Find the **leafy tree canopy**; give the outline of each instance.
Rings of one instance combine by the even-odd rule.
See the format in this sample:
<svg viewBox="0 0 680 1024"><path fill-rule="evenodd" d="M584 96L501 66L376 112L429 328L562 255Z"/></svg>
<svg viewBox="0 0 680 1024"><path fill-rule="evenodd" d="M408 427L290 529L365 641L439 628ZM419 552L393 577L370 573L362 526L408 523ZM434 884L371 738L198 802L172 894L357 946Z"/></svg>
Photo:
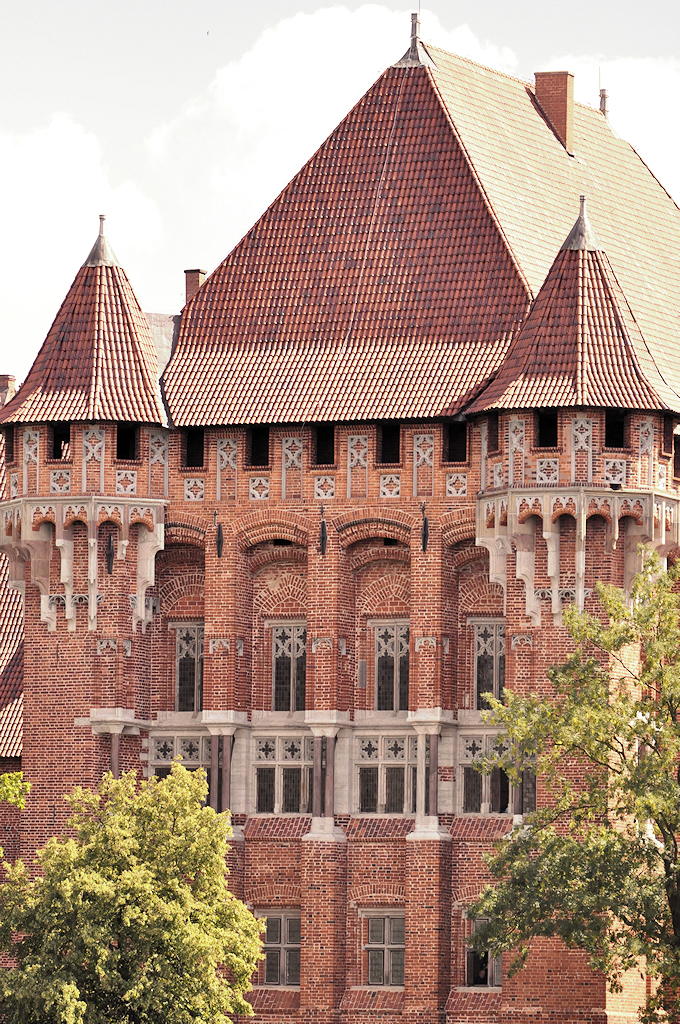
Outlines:
<svg viewBox="0 0 680 1024"><path fill-rule="evenodd" d="M677 594L678 567L665 572L656 554L648 554L632 588L631 599L615 587L597 585L602 617L567 610L564 620L577 646L567 663L549 670L553 696L518 695L506 690L502 702L492 699L486 721L503 728L511 741L509 754L479 763L483 771L501 765L517 784L519 770L533 766L548 789L549 804L533 813L486 860L497 885L488 888L470 909L471 917L482 918L472 941L477 949L490 949L493 955L513 950L511 974L524 966L532 937L559 937L570 947L587 951L593 968L604 972L613 990L620 988L622 973L631 968L646 970L659 983L644 1012L645 1020L657 1020L660 1012L675 1020L680 1006L680 662L680 599Z"/></svg>
<svg viewBox="0 0 680 1024"><path fill-rule="evenodd" d="M0 972L0 1010L8 1024L204 1024L222 1024L231 1015L253 1014L244 996L260 955L259 923L228 890L226 862L228 819L202 804L207 791L204 772L191 773L176 763L167 779L150 779L139 786L134 771L118 780L105 776L97 793L77 787L69 797L73 838L51 839L37 857L42 875L32 880L21 863L5 867L9 878L2 888L1 945L19 962L16 968Z"/></svg>

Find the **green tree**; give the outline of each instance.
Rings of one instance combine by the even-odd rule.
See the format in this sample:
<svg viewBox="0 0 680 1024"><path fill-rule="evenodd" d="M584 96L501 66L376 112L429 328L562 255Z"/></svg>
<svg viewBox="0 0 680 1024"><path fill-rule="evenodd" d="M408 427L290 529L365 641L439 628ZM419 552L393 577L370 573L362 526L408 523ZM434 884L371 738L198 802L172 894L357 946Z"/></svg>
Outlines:
<svg viewBox="0 0 680 1024"><path fill-rule="evenodd" d="M244 998L260 954L260 924L228 890L226 861L229 818L201 805L207 792L204 772L191 773L176 763L167 779L138 782L133 771L118 780L105 776L97 793L77 787L70 796L72 838L51 839L37 857L41 876L31 879L22 863L5 867L9 878L1 888L3 947L19 962L16 967L0 973L0 1012L9 1024L180 1024L222 1024L232 1015L250 1015L253 1011Z"/></svg>
<svg viewBox="0 0 680 1024"><path fill-rule="evenodd" d="M16 772L0 774L0 802L5 802L20 809L24 809L27 794L30 790L30 784L23 779L23 772ZM0 858L4 857L4 850L0 845Z"/></svg>
<svg viewBox="0 0 680 1024"><path fill-rule="evenodd" d="M511 742L507 756L479 763L484 772L499 764L517 784L520 770L533 767L548 789L549 805L530 815L486 860L496 885L486 889L470 909L471 917L490 919L479 922L472 944L495 955L512 950L511 974L525 965L532 937L559 937L567 946L587 951L592 968L603 971L613 991L620 987L624 971L638 968L656 979L656 990L643 1011L643 1020L679 1019L680 992L680 599L676 593L680 570L663 571L657 555L645 556L642 572L635 579L630 600L615 587L598 585L601 618L568 609L564 619L577 647L565 664L548 670L554 696L518 695L506 690L502 702L492 699L485 720L503 728Z"/></svg>

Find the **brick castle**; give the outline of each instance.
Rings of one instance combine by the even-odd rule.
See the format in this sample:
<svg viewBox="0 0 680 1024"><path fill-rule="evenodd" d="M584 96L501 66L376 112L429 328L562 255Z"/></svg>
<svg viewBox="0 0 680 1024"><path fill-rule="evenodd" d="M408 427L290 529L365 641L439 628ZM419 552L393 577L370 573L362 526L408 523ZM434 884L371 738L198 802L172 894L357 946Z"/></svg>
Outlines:
<svg viewBox="0 0 680 1024"><path fill-rule="evenodd" d="M7 853L27 858L65 823L64 792L75 784L95 785L104 771L165 775L174 756L209 773L211 806L233 812L232 889L267 919L266 952L251 999L259 1022L427 1024L635 1021L645 984L636 975L614 996L582 957L552 943L537 944L526 971L509 981L500 963L466 951L467 906L486 880L481 854L546 797L541 781L527 772L518 788L500 771L483 778L471 764L476 755L504 741L479 718L486 691L546 689L546 669L571 650L561 615L566 603L594 609L597 579L627 587L638 566L638 542L649 542L664 556L678 546L680 455L680 211L630 146L611 132L603 112L574 103L572 75L545 71L530 85L421 43L414 19L410 49L372 87L213 274L187 270L187 302L180 316L146 318L101 228L21 389L0 378L6 475L0 510L0 547L4 554L1 769L22 768L32 787L26 812L5 814L3 840Z"/></svg>

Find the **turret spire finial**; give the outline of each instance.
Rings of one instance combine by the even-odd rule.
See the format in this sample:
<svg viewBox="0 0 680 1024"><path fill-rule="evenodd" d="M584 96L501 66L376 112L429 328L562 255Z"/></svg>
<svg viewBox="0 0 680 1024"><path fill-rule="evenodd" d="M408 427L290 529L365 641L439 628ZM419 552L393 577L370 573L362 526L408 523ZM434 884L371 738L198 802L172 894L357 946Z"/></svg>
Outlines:
<svg viewBox="0 0 680 1024"><path fill-rule="evenodd" d="M100 214L99 217L100 222L99 235L100 237L104 237L105 232L104 230L104 226L106 218L106 214Z"/></svg>
<svg viewBox="0 0 680 1024"><path fill-rule="evenodd" d="M595 251L603 249L589 222L586 211L586 199L585 195L580 195L580 209L579 216L562 246L560 250L578 250Z"/></svg>

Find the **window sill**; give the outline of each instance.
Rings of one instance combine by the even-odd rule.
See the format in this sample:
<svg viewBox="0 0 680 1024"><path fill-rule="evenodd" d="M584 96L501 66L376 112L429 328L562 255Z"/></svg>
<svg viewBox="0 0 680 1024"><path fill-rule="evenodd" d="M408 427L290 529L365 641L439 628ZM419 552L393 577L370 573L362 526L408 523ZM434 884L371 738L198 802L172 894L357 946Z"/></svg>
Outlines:
<svg viewBox="0 0 680 1024"><path fill-rule="evenodd" d="M396 818L402 820L415 820L416 816L416 812L369 812L355 811L351 813L351 818L355 819L358 818L374 819L378 818L382 819L389 818L391 819ZM378 762L361 762L362 766L373 765L377 766ZM398 763L403 766L403 761Z"/></svg>
<svg viewBox="0 0 680 1024"><path fill-rule="evenodd" d="M359 985L357 986L348 986L348 991L382 992L405 992L405 986L379 985L375 985L371 986L367 985Z"/></svg>
<svg viewBox="0 0 680 1024"><path fill-rule="evenodd" d="M270 984L255 984L251 987L253 991L281 991L300 992L300 986L294 986Z"/></svg>
<svg viewBox="0 0 680 1024"><path fill-rule="evenodd" d="M486 992L491 993L502 993L502 986L478 985L473 985L471 986L457 986L455 990L457 992L468 992L472 991L482 993Z"/></svg>

